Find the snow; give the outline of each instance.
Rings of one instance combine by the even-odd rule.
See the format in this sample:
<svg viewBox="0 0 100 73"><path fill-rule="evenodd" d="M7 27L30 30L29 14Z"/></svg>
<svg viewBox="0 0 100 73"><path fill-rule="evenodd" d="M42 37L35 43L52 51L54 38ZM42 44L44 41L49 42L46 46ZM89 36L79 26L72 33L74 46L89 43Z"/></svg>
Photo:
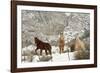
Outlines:
<svg viewBox="0 0 100 73"><path fill-rule="evenodd" d="M39 56L35 55L33 59L33 62L38 62L39 60Z"/></svg>
<svg viewBox="0 0 100 73"><path fill-rule="evenodd" d="M30 45L30 46L26 47L21 50L24 51L24 53L27 53L27 55L24 56L24 55L22 55L22 58L23 59L22 62L34 62L35 63L35 62L45 62L45 61L48 61L48 62L51 61L51 62L66 62L66 61L74 60L74 52L70 52L70 51L69 52L65 50L68 50L69 48L66 47L64 48L65 49L64 51L66 51L64 53L61 53L61 54L59 53L59 47L56 47L56 46L52 46L52 56L51 55L45 55L45 52L43 51L42 57L41 55L36 55L37 54L31 53L32 51L36 50L33 48L34 47L33 45ZM67 48L67 49L66 48ZM22 53L23 54L23 53ZM32 56L32 57L31 57Z"/></svg>
<svg viewBox="0 0 100 73"><path fill-rule="evenodd" d="M64 62L69 61L74 59L74 53L73 52L67 53L69 52L60 54L59 53L53 54L53 58L52 61L55 62ZM69 54L69 55L68 56L68 54Z"/></svg>

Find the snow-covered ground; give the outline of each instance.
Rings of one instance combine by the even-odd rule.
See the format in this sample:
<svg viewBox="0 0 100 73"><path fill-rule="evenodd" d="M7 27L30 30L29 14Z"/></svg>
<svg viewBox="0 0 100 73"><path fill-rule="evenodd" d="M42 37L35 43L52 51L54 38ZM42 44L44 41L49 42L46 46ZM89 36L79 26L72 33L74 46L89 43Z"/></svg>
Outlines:
<svg viewBox="0 0 100 73"><path fill-rule="evenodd" d="M69 54L67 51L66 53L58 54L60 53L53 54L53 57L52 61L55 62L62 62L69 61L74 59L74 53L73 52L69 52Z"/></svg>
<svg viewBox="0 0 100 73"><path fill-rule="evenodd" d="M59 54L61 53L59 53L59 48L55 46L52 46L52 56L50 55L45 55L45 54L44 50L41 57L39 54L39 50L38 53L38 55L36 55L35 50L36 47L32 45L29 46L22 49L22 62L45 62L49 61L54 62L64 62L69 61L74 59L74 52L70 52L66 51L69 49L66 47L64 49L64 53Z"/></svg>

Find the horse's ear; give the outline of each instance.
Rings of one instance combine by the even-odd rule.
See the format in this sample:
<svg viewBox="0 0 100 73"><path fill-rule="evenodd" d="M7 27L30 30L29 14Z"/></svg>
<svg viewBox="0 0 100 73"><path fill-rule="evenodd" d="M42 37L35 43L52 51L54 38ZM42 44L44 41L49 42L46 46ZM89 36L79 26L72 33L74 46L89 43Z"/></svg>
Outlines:
<svg viewBox="0 0 100 73"><path fill-rule="evenodd" d="M35 44L37 40L37 39L35 36L34 38Z"/></svg>
<svg viewBox="0 0 100 73"><path fill-rule="evenodd" d="M37 38L38 37L34 37L35 41Z"/></svg>

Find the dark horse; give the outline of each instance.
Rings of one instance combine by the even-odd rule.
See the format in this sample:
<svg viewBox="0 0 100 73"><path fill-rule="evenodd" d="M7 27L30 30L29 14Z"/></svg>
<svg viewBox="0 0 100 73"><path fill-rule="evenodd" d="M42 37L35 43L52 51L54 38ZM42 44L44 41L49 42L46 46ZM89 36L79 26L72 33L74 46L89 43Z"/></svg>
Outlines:
<svg viewBox="0 0 100 73"><path fill-rule="evenodd" d="M50 55L51 55L51 45L48 43L44 42L40 40L36 37L33 39L35 39L35 43L37 47L35 50L36 54L37 52L37 50L40 49L40 55L42 55L42 51L45 50L46 55L48 55L48 50Z"/></svg>

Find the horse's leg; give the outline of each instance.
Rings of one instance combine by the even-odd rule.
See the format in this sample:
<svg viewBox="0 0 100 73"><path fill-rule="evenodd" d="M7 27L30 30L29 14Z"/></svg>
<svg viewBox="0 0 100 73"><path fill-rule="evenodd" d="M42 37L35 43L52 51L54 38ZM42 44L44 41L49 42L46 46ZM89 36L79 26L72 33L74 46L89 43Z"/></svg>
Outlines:
<svg viewBox="0 0 100 73"><path fill-rule="evenodd" d="M40 55L42 55L42 49L40 49Z"/></svg>
<svg viewBox="0 0 100 73"><path fill-rule="evenodd" d="M45 50L46 55L48 55L47 50Z"/></svg>
<svg viewBox="0 0 100 73"><path fill-rule="evenodd" d="M59 46L59 51L61 55L61 46Z"/></svg>
<svg viewBox="0 0 100 73"><path fill-rule="evenodd" d="M63 53L63 47L61 47L61 53Z"/></svg>
<svg viewBox="0 0 100 73"><path fill-rule="evenodd" d="M37 49L36 47L35 52L37 54L38 47Z"/></svg>
<svg viewBox="0 0 100 73"><path fill-rule="evenodd" d="M62 47L62 54L64 51L64 44Z"/></svg>
<svg viewBox="0 0 100 73"><path fill-rule="evenodd" d="M51 49L48 49L50 56L52 54L51 51Z"/></svg>

